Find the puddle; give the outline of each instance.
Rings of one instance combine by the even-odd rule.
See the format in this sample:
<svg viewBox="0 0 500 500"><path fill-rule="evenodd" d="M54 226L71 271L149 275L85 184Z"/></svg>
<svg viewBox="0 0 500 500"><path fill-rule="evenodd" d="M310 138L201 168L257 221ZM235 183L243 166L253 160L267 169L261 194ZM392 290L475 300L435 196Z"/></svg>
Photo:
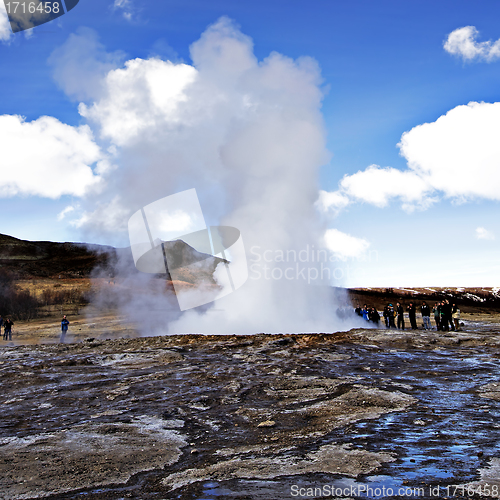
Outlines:
<svg viewBox="0 0 500 500"><path fill-rule="evenodd" d="M108 341L104 345L26 346L0 350L0 376L4 382L0 403L0 473L21 473L24 466L32 486L10 485L5 498L28 498L28 493L54 499L117 500L123 498L201 500L225 498L262 500L297 498L435 498L430 488L438 488L439 496L444 499L447 486L477 481L494 457L500 457L500 401L488 398L500 378L500 360L497 346L472 345L467 347L432 345L425 349L387 345L348 343L312 335L289 342L274 341L263 335L213 340L185 338L157 338ZM63 452L74 468L61 483L66 489L58 489L59 462L50 463L53 489L45 492L34 454L48 446L56 460ZM102 472L92 473L76 465L85 455L84 444L99 450L100 467L116 475L114 482ZM363 471L356 475L341 467L344 460ZM160 452L161 443L171 443L168 461ZM17 446L17 462L6 462ZM260 422L273 422L267 426L259 427Z"/></svg>
<svg viewBox="0 0 500 500"><path fill-rule="evenodd" d="M353 357L353 362L346 361L345 372L352 376L367 366L374 367L400 365L396 379L391 382L420 400L413 411L385 415L374 421L363 422L331 434L320 442L352 443L372 452L397 452L398 460L381 466L380 474L364 477L359 480L331 475L320 477L312 481L306 477L298 476L265 482L255 481L205 482L201 492L181 497L201 500L219 498L244 498L245 493L251 499L278 498L317 498L336 490L337 496L361 498L395 498L404 490L403 498L433 498L431 490L444 498L450 491L450 485L464 484L478 479L478 469L486 464L487 457L500 456L500 404L491 400L482 405L475 391L482 385L498 380L500 376L500 363L492 354L484 351L472 353L472 357L461 358L463 351L371 352L367 358L365 349L360 349ZM306 496L310 489L321 488L320 495ZM367 379L380 378L382 374L374 374ZM338 366L334 375L339 376Z"/></svg>

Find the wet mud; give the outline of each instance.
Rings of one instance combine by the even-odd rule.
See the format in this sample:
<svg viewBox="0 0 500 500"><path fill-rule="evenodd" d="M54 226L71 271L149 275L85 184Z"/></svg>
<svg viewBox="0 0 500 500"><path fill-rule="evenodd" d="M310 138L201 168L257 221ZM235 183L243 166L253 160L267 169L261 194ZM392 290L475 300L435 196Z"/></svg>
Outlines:
<svg viewBox="0 0 500 500"><path fill-rule="evenodd" d="M343 333L287 335L221 336L184 335L130 339L104 339L95 328L95 336L78 343L6 345L0 347L0 498L9 499L174 499L405 498L447 498L486 498L481 487L488 484L489 497L500 497L500 339L496 322L468 321L461 332L396 331L359 329Z"/></svg>

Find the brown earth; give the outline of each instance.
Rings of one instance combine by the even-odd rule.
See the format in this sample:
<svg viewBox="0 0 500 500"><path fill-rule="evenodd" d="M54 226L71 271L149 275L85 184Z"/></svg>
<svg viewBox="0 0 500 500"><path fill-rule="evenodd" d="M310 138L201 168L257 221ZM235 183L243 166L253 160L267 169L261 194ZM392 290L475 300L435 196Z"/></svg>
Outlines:
<svg viewBox="0 0 500 500"><path fill-rule="evenodd" d="M495 444L500 435L495 423L500 411L498 385L492 385L499 374L500 315L472 316L489 321L479 325L466 316L463 332L407 331L364 329L324 334L223 336L184 335L124 339L114 336L137 336L134 325L113 314L87 318L83 315L71 318L71 344L58 344L58 322L47 320L16 325L14 346L3 342L0 351L0 484L1 498L172 499L212 498L208 492L220 489L219 498L292 499L292 485L376 483L387 477L397 484L415 487L426 481L430 485L449 483L479 485L495 473L500 456ZM466 448L447 459L447 453L460 445ZM449 406L458 397L457 409ZM424 475L434 467L436 475ZM427 391L430 383L435 394Z"/></svg>

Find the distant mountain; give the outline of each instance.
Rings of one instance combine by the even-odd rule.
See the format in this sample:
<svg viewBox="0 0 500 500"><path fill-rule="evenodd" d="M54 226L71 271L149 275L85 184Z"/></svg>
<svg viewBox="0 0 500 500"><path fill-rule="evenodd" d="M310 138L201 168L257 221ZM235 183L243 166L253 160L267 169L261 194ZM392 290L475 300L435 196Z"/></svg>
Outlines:
<svg viewBox="0 0 500 500"><path fill-rule="evenodd" d="M11 272L19 279L50 278L81 278L90 277L94 275L110 277L129 274L138 272L135 267L130 247L122 248L116 248L109 246L79 243L62 243L43 241L28 241L0 234L0 269ZM176 269L176 277L186 282L195 284L201 281L213 281L212 275L215 269L222 259L198 252L193 248L181 240L163 243L168 260L172 267ZM203 266L194 275L189 266L196 262L204 262ZM170 273L160 275L170 280Z"/></svg>

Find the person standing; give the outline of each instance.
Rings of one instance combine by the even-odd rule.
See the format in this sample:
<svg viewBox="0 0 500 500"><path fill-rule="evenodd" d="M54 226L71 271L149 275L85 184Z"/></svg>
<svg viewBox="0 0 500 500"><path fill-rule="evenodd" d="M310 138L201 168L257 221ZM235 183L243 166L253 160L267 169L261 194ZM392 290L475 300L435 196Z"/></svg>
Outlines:
<svg viewBox="0 0 500 500"><path fill-rule="evenodd" d="M398 301L396 306L397 322L397 328L403 330L405 329L404 320L404 310L402 306Z"/></svg>
<svg viewBox="0 0 500 500"><path fill-rule="evenodd" d="M459 330L460 310L455 303L452 306L452 317L454 324L456 332L457 331Z"/></svg>
<svg viewBox="0 0 500 500"><path fill-rule="evenodd" d="M452 307L448 300L446 298L445 303L445 320L450 326L451 331L454 331L455 329L452 317Z"/></svg>
<svg viewBox="0 0 500 500"><path fill-rule="evenodd" d="M369 317L368 314L369 312L366 304L364 304L364 305L361 312L362 312L362 316L364 320L369 321Z"/></svg>
<svg viewBox="0 0 500 500"><path fill-rule="evenodd" d="M10 318L6 318L4 322L4 340L12 340L12 327L14 324Z"/></svg>
<svg viewBox="0 0 500 500"><path fill-rule="evenodd" d="M387 329L389 326L389 321L388 317L389 313L388 310L388 306L384 306L383 313L384 322Z"/></svg>
<svg viewBox="0 0 500 500"><path fill-rule="evenodd" d="M374 324L378 326L380 318L380 315L377 310L374 307L370 309L369 314L369 318Z"/></svg>
<svg viewBox="0 0 500 500"><path fill-rule="evenodd" d="M416 316L416 308L412 301L407 308L409 316L410 324L412 329L417 329Z"/></svg>
<svg viewBox="0 0 500 500"><path fill-rule="evenodd" d="M396 328L394 318L395 320L395 315L396 313L392 304L389 304L388 308L388 312L389 328Z"/></svg>
<svg viewBox="0 0 500 500"><path fill-rule="evenodd" d="M425 300L422 304L421 308L421 312L423 320L425 330L431 329L430 316L430 307L426 304Z"/></svg>
<svg viewBox="0 0 500 500"><path fill-rule="evenodd" d="M443 300L440 304L440 330L444 331L448 331L449 329L448 325L447 316L446 305L444 301Z"/></svg>
<svg viewBox="0 0 500 500"><path fill-rule="evenodd" d="M436 325L436 330L439 331L440 329L440 316L439 303L437 302L435 302L435 304L433 308L434 317Z"/></svg>
<svg viewBox="0 0 500 500"><path fill-rule="evenodd" d="M2 327L4 323L4 321L2 315L0 315L0 332Z"/></svg>
<svg viewBox="0 0 500 500"><path fill-rule="evenodd" d="M68 330L69 322L67 319L66 315L64 315L62 320L61 323L61 330L60 343L64 343L65 336Z"/></svg>

